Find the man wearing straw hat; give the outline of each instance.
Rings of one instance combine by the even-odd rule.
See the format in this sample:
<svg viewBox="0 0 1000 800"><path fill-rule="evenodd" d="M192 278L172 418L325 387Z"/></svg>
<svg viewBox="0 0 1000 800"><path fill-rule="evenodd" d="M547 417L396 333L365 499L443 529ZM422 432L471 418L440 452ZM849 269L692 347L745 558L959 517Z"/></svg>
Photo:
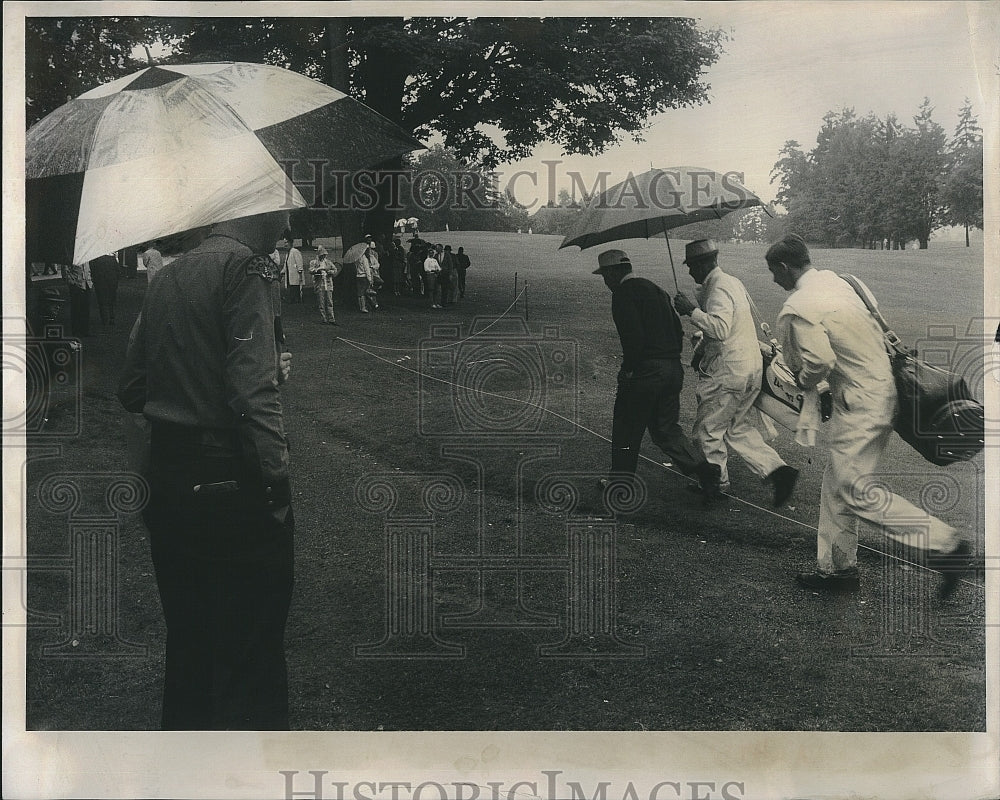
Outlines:
<svg viewBox="0 0 1000 800"><path fill-rule="evenodd" d="M683 338L681 323L664 291L649 280L634 276L629 258L624 251L614 249L600 253L595 273L601 276L612 295L612 314L619 336L623 352L613 416L611 473L635 475L642 438L648 428L652 440L684 474L696 477L707 503L718 493L720 469L718 465L710 464L679 426L679 396L683 382L683 370L680 360Z"/></svg>
<svg viewBox="0 0 1000 800"><path fill-rule="evenodd" d="M791 496L799 472L787 465L774 449L769 446L751 420L758 414L752 405L761 387L763 364L748 294L742 282L722 270L718 265L718 248L712 239L702 239L686 244L685 261L692 279L701 287L697 305L681 291L674 297L674 305L679 314L690 317L692 323L702 335L702 355L698 365L698 382L696 391L698 407L693 434L707 460L721 468L720 483L723 490L728 488L728 447L740 455L754 473L772 486L774 507L780 507Z"/></svg>

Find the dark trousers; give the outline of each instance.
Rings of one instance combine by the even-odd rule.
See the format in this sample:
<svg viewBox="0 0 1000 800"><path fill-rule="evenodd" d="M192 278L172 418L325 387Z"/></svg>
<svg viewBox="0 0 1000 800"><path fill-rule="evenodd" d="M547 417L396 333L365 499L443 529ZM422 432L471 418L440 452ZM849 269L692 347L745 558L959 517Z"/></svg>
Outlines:
<svg viewBox="0 0 1000 800"><path fill-rule="evenodd" d="M643 362L630 379L620 372L614 410L612 436L612 472L634 474L637 467L642 438L647 428L653 441L686 476L696 473L705 460L699 449L690 441L679 425L679 396L683 383L683 368L679 359Z"/></svg>
<svg viewBox="0 0 1000 800"><path fill-rule="evenodd" d="M118 283L118 277L98 279L95 274L94 283L94 291L102 324L107 325L115 325L115 308Z"/></svg>
<svg viewBox="0 0 1000 800"><path fill-rule="evenodd" d="M441 305L449 305L454 301L453 292L454 289L452 272L442 270L438 276L438 283L441 299Z"/></svg>
<svg viewBox="0 0 1000 800"><path fill-rule="evenodd" d="M462 268L460 267L456 269L457 281L457 288L459 298L464 298L466 286L466 276L467 268Z"/></svg>
<svg viewBox="0 0 1000 800"><path fill-rule="evenodd" d="M91 290L69 285L70 305L70 321L71 335L75 337L89 336L90 302Z"/></svg>
<svg viewBox="0 0 1000 800"><path fill-rule="evenodd" d="M216 456L202 448L164 447L154 430L149 478L152 497L143 515L150 533L153 562L167 629L166 663L162 716L163 730L288 730L288 686L283 640L293 585L293 519L290 507L283 521L269 515L259 491L253 493L237 458ZM217 493L193 492L192 486L232 480L240 481L240 489Z"/></svg>

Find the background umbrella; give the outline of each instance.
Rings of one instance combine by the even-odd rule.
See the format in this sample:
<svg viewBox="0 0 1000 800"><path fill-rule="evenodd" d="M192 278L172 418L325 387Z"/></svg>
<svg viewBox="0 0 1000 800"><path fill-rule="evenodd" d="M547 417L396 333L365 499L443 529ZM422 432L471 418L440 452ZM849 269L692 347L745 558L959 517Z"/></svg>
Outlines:
<svg viewBox="0 0 1000 800"><path fill-rule="evenodd" d="M312 172L305 160L320 159L327 169L352 171L368 167L423 146L379 114L333 88L281 68L245 62L154 66L88 91L40 120L27 133L26 160L27 243L29 259L78 264L111 250L221 221L279 209L307 206L306 201L288 179L279 161L301 163L300 173ZM303 186L313 175L303 174Z"/></svg>
<svg viewBox="0 0 1000 800"><path fill-rule="evenodd" d="M666 240L676 287L677 279L669 243L668 230L704 220L720 218L738 209L764 205L760 198L748 190L730 173L720 173L696 167L673 167L662 169L652 169L612 187L594 198L582 212L561 244L560 249L577 244L581 249L624 239L654 237L662 234Z"/></svg>
<svg viewBox="0 0 1000 800"><path fill-rule="evenodd" d="M350 247L345 253L343 258L344 264L352 264L358 261L368 248L367 242L360 242Z"/></svg>

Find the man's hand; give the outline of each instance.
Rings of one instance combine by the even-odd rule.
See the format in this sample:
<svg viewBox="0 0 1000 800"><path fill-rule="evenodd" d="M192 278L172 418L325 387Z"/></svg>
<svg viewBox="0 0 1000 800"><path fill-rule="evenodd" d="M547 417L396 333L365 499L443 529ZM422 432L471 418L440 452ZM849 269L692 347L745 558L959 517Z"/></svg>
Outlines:
<svg viewBox="0 0 1000 800"><path fill-rule="evenodd" d="M289 352L284 352L280 354L279 367L279 375L278 382L282 383L286 382L289 378L291 370L291 366L292 354Z"/></svg>
<svg viewBox="0 0 1000 800"><path fill-rule="evenodd" d="M674 299L674 306L678 313L682 315L690 315L697 306L695 303L682 292L678 292Z"/></svg>

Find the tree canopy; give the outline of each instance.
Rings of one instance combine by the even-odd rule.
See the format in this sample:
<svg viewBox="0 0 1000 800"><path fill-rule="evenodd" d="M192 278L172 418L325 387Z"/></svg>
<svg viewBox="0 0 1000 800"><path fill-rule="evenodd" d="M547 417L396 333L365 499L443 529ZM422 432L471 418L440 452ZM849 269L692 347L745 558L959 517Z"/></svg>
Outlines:
<svg viewBox="0 0 1000 800"><path fill-rule="evenodd" d="M975 152L974 140L967 137L964 151L949 145L943 128L934 119L930 99L925 99L909 127L890 114L884 120L872 114L859 118L852 108L826 114L813 149L806 154L796 141L787 141L772 171L772 182L778 182L777 200L788 210L787 225L808 239L830 246L903 247L914 239L925 249L933 231L945 224L963 224L964 218L975 224L975 208L982 215L982 151ZM978 167L978 198L976 194L975 163ZM967 119L959 129L970 127Z"/></svg>
<svg viewBox="0 0 1000 800"><path fill-rule="evenodd" d="M216 60L260 61L282 66L337 86L346 76L348 92L419 137L441 136L445 145L464 161L487 167L526 156L541 142L555 142L568 153L598 153L627 136L639 140L651 114L706 102L709 88L702 73L717 60L726 36L719 29L705 30L687 18L564 18L368 17L364 18L116 18L29 18L29 58L44 66L58 50L54 68L29 70L30 122L82 90L136 69L131 53L143 44L164 43L171 52L162 62ZM96 54L73 63L76 48ZM72 48L61 40L75 35Z"/></svg>
<svg viewBox="0 0 1000 800"><path fill-rule="evenodd" d="M943 182L941 193L945 208L944 218L947 223L964 227L966 246L969 246L969 230L974 227L983 230L983 143L982 130L967 98L960 113L954 136L949 144L949 170Z"/></svg>

